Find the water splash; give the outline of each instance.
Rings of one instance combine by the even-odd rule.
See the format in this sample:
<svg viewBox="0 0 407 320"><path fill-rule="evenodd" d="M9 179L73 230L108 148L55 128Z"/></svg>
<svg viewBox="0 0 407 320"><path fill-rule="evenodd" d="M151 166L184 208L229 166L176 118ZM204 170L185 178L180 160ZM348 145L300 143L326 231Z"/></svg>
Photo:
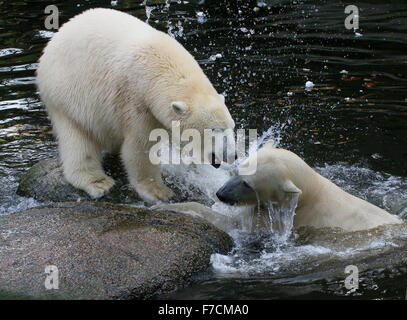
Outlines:
<svg viewBox="0 0 407 320"><path fill-rule="evenodd" d="M183 154L181 148L178 146L173 146L172 149L168 141L167 143L162 143L160 147L161 159L164 164L161 165L161 169L166 181L170 184L178 186L182 192L189 193L192 191L197 190L213 201L218 201L216 194L217 190L230 178L233 168L222 163L220 167L216 169L211 164L203 164L197 165L193 163L189 165L185 164L190 158L187 154ZM179 164L173 163L172 158L178 154L180 155Z"/></svg>
<svg viewBox="0 0 407 320"><path fill-rule="evenodd" d="M2 191L4 192L0 194L0 215L5 215L24 210L40 205L41 203L37 201L32 198L27 198L15 195L15 191L18 185L18 180L14 177L8 176L0 178L0 184L7 186L7 189Z"/></svg>
<svg viewBox="0 0 407 320"><path fill-rule="evenodd" d="M281 143L282 135L283 132L286 125L290 125L291 121L292 120L288 120L287 123L282 124L278 122L276 122L271 126L253 143L249 146L248 153L249 156L255 152L259 149L265 144L268 143L272 143L275 148L279 147Z"/></svg>
<svg viewBox="0 0 407 320"><path fill-rule="evenodd" d="M330 180L349 193L380 207L391 213L396 214L403 218L406 214L407 208L407 177L393 176L384 172L378 172L371 169L355 165L350 165L346 163L339 163L332 165L327 165L314 168L318 173Z"/></svg>
<svg viewBox="0 0 407 320"><path fill-rule="evenodd" d="M198 23L202 24L206 22L207 20L207 18L204 12L197 12L196 15Z"/></svg>
<svg viewBox="0 0 407 320"><path fill-rule="evenodd" d="M173 26L170 20L167 25L167 32L170 36L174 38L183 36L184 29L182 24L181 21L179 21L174 25Z"/></svg>
<svg viewBox="0 0 407 320"><path fill-rule="evenodd" d="M405 240L407 236L407 222L399 226L387 226L375 231L364 231L352 233L345 236L338 230L308 230L300 235L293 230L294 219L298 201L298 195L287 198L284 205L280 206L272 202L265 203L263 208L258 197L258 205L254 208L246 208L246 225L245 229L235 230L229 234L235 239L235 248L230 254L226 255L217 254L212 256L211 261L212 267L218 277L245 276L256 274L279 275L286 273L302 274L306 268L320 270L322 264L341 263L350 258L361 259L367 256L378 255L387 250L405 246ZM398 177L382 172L376 172L370 169L351 165L345 163L314 168L317 172L331 180L346 191L381 207L405 219L407 215L407 179L403 177ZM255 152L265 143L271 141L277 148L280 144L280 137L284 132L285 124L276 123L261 135L255 144L249 148L248 154ZM214 204L213 209L224 214L227 210ZM245 215L243 210L235 213ZM247 219L250 214L251 219Z"/></svg>
<svg viewBox="0 0 407 320"><path fill-rule="evenodd" d="M257 203L255 221L254 227L255 225L255 231L258 232L259 232L261 224L261 220L262 216L261 211L261 203L259 195L257 191L255 190L254 190L256 195Z"/></svg>
<svg viewBox="0 0 407 320"><path fill-rule="evenodd" d="M155 8L156 7L150 6L152 7L145 5L146 18L147 18L145 22L148 23L149 23L149 22L152 12Z"/></svg>
<svg viewBox="0 0 407 320"><path fill-rule="evenodd" d="M274 238L278 244L286 244L292 234L294 222L295 212L298 203L299 195L295 194L296 195L287 195L283 205L278 205L277 203L269 201L267 204L268 215L270 220L270 230Z"/></svg>

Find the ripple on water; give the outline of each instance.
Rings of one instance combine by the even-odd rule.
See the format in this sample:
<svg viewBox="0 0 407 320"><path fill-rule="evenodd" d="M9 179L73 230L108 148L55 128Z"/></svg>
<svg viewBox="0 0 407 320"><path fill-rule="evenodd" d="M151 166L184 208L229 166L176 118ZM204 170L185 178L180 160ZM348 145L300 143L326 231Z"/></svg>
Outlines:
<svg viewBox="0 0 407 320"><path fill-rule="evenodd" d="M0 215L10 214L16 212L20 211L40 205L41 203L32 198L27 198L18 196L14 193L18 186L18 181L15 177L11 176L4 177L0 177L0 185L4 186L3 191L0 195Z"/></svg>

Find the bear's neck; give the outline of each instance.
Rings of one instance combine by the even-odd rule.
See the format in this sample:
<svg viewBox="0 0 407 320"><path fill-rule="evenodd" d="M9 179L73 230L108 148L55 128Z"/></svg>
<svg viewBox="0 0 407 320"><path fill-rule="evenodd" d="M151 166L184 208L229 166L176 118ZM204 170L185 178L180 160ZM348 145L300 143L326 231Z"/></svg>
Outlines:
<svg viewBox="0 0 407 320"><path fill-rule="evenodd" d="M344 213L352 212L352 215L347 217L348 220L356 219L357 212L350 207L350 203L355 202L352 199L360 200L348 194L339 187L329 180L315 172L313 182L308 185L308 188L304 188L305 192L301 195L298 204L294 224L296 228L302 226L311 225L317 227L328 226L343 227L340 222L343 217L339 217Z"/></svg>
<svg viewBox="0 0 407 320"><path fill-rule="evenodd" d="M297 210L299 210L305 206L307 206L311 203L314 203L319 200L321 195L324 183L322 181L323 177L316 172L309 166L304 162L302 160L302 165L296 167L295 172L292 172L291 179L294 184L301 190L301 194L298 199Z"/></svg>

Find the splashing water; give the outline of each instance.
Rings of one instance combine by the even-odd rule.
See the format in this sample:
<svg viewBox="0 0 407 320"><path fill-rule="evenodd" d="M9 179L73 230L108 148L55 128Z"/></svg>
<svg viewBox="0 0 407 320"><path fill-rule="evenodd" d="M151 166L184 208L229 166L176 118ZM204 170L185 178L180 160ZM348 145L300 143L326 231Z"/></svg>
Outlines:
<svg viewBox="0 0 407 320"><path fill-rule="evenodd" d="M304 273L312 269L317 275L323 264L337 263L342 265L344 260L351 258L362 259L368 256L380 255L384 251L405 247L407 222L399 226L385 226L374 231L361 231L345 236L338 230L315 230L311 228L306 228L300 232L293 230L294 221L299 195L291 196L284 201L284 205L280 206L272 202L261 204L258 197L258 206L237 210L232 214L246 216L245 227L229 233L235 241L235 247L232 252L227 255L215 254L211 256L211 264L217 277L249 276L254 274L281 275L286 273L295 274ZM314 168L317 172L331 180L346 191L396 214L405 219L407 208L406 185L406 179L402 177L397 177L381 172L376 172L371 169L343 164L337 164ZM285 125L275 124L262 134L256 142L251 145L248 151L249 155L258 150L265 143L271 140L275 147L279 147L281 134L284 130ZM211 208L223 214L227 214L231 207L223 206L216 203Z"/></svg>
<svg viewBox="0 0 407 320"><path fill-rule="evenodd" d="M207 18L204 12L197 12L196 15L198 23L202 24L206 22L207 20Z"/></svg>
<svg viewBox="0 0 407 320"><path fill-rule="evenodd" d="M249 147L248 155L250 155L254 152L258 152L256 151L261 148L264 144L268 143L272 143L275 148L276 146L276 148L280 145L282 137L282 133L287 124L289 125L291 122L291 120L288 120L287 123L282 124L278 122L275 123L260 136L255 143L252 143Z"/></svg>
<svg viewBox="0 0 407 320"><path fill-rule="evenodd" d="M32 198L28 198L17 196L11 191L0 194L0 215L10 214L16 212L40 205L41 203L37 201ZM16 190L18 185L18 181L15 177L9 176L5 177L0 177L0 185L7 185L12 190Z"/></svg>
<svg viewBox="0 0 407 320"><path fill-rule="evenodd" d="M149 23L149 22L152 12L155 8L156 7L149 6L145 5L146 17L147 18L145 22L148 23Z"/></svg>
<svg viewBox="0 0 407 320"><path fill-rule="evenodd" d="M298 194L294 195L286 195L287 198L282 206L279 206L277 203L269 201L267 204L267 208L268 214L270 221L270 230L274 238L278 244L285 244L289 239L292 234L294 221L295 211L297 207L299 196Z"/></svg>
<svg viewBox="0 0 407 320"><path fill-rule="evenodd" d="M203 203L210 205L212 210L227 217L232 217L234 222L238 221L238 231L259 234L264 233L272 236L278 244L282 244L286 243L292 232L294 215L298 200L298 196L285 200L286 204L279 208L274 204L266 204L265 208L258 199L258 206L230 206L220 202L216 196L217 191L233 174L239 164L245 158L241 158L230 164L222 163L220 167L216 169L210 165L184 165L181 160L181 164L167 164L161 166L166 182L181 187L181 191L187 195L195 190L199 190L208 198L212 200L212 203L208 203L207 199L203 199ZM277 122L267 130L255 141L249 145L247 153L248 156L257 151L264 143L272 141L273 145L277 147L280 143L280 137L282 129L285 125L281 125ZM165 162L169 162L170 158L166 159L162 155L171 157L169 143L161 145L162 154L161 159Z"/></svg>

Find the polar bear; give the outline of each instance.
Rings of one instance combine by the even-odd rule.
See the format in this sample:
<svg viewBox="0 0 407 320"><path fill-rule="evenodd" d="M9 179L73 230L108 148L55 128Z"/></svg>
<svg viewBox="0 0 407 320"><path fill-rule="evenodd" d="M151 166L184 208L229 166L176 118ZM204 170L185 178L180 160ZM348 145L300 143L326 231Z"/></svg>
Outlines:
<svg viewBox="0 0 407 320"><path fill-rule="evenodd" d="M196 61L176 40L132 16L115 10L98 8L88 10L74 17L60 28L47 45L39 61L37 80L40 96L46 107L59 143L59 150L65 177L72 185L87 192L93 198L102 197L114 184L114 180L104 173L101 163L102 151L120 152L130 183L144 200L154 202L160 200L165 202L173 193L162 181L159 166L152 164L149 159L150 142L148 137L155 128L170 129L174 120L179 122L180 130L192 128L202 133L204 129L214 129L221 134L227 129L233 130L235 124L224 102L224 97L217 92ZM212 154L206 154L204 161L223 158L223 150L214 150Z"/></svg>
<svg viewBox="0 0 407 320"><path fill-rule="evenodd" d="M247 167L249 161L256 161L253 157L257 157L257 171L251 175L240 175L233 177L217 191L217 197L223 202L230 204L256 204L260 202L272 201L281 206L286 205L285 201L290 201L292 195L299 195L294 222L294 227L311 226L318 228L327 227L338 227L346 231L353 231L374 228L380 225L402 223L400 218L387 212L380 208L371 204L344 191L336 185L316 172L295 154L287 150L274 148L271 143L268 143L247 159L242 162L240 166Z"/></svg>

